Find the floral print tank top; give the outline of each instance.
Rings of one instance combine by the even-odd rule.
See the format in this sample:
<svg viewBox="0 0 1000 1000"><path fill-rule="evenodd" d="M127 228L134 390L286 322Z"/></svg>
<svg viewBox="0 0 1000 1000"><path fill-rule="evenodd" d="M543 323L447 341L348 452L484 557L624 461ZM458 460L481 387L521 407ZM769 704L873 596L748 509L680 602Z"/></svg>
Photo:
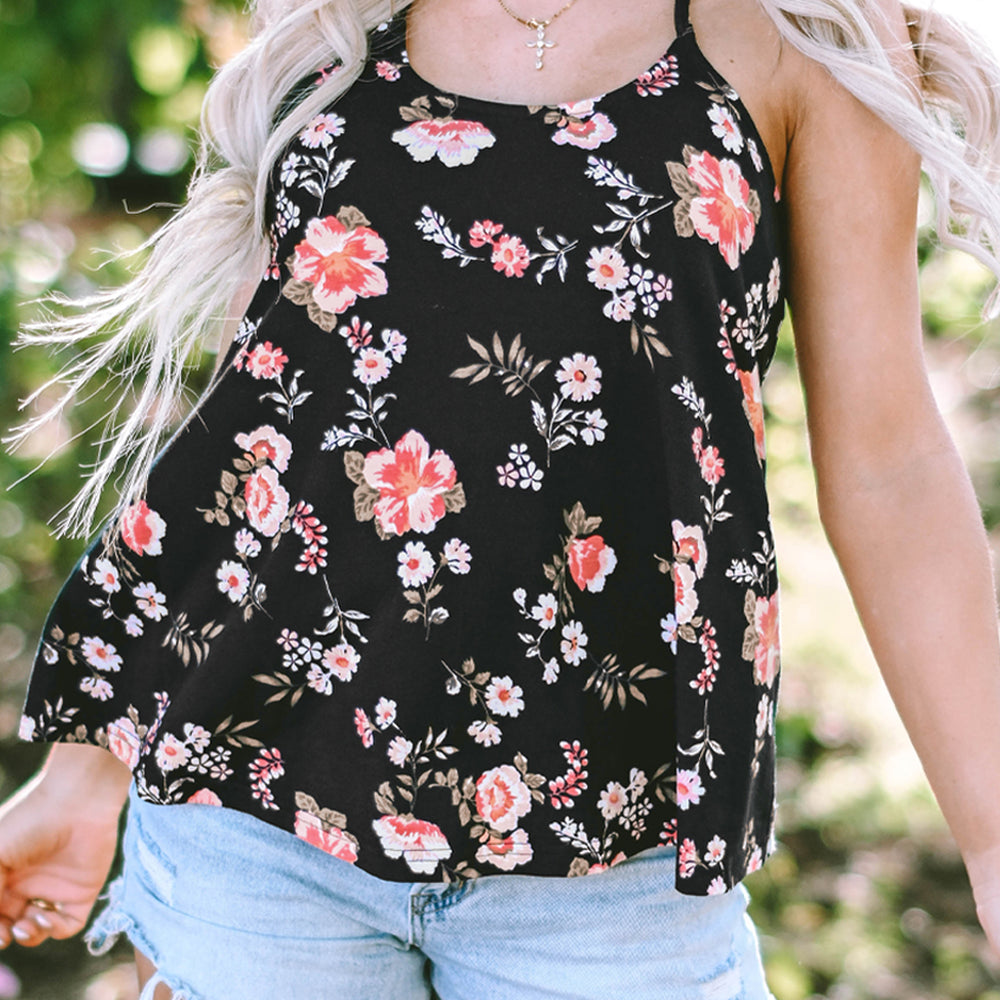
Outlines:
<svg viewBox="0 0 1000 1000"><path fill-rule="evenodd" d="M158 458L145 497L91 545L51 609L28 690L20 734L31 741L83 741L103 746L133 768L139 796L152 803L222 805L251 813L376 876L395 881L448 881L504 872L566 877L598 872L658 843L677 845L677 889L693 896L727 891L773 849L774 717L778 683L777 581L765 491L761 389L783 312L777 186L759 133L736 93L705 58L679 0L676 39L656 63L624 87L576 104L527 108L436 91L407 65L404 14L372 30L367 67L337 103L315 116L278 161L271 182L272 259L211 392Z"/></svg>

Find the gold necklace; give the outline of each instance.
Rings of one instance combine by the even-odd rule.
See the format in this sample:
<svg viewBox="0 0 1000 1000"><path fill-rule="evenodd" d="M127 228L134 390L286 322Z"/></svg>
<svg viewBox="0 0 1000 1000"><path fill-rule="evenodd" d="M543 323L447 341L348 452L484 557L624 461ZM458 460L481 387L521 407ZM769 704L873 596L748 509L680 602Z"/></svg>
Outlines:
<svg viewBox="0 0 1000 1000"><path fill-rule="evenodd" d="M524 19L508 7L504 0L497 1L506 13L523 25L536 33L535 41L525 43L526 47L535 49L536 60L535 65L536 70L543 69L544 50L554 47L557 43L547 40L545 33L549 25L574 4L577 0L568 0L561 9L547 19L543 20L536 18Z"/></svg>

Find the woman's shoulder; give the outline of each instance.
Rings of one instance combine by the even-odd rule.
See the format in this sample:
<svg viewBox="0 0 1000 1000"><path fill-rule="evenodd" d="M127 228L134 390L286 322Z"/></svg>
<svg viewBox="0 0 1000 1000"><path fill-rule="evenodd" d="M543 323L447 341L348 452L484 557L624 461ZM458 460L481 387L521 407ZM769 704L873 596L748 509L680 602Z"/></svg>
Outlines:
<svg viewBox="0 0 1000 1000"><path fill-rule="evenodd" d="M691 0L691 16L700 47L707 58L737 91L753 117L774 164L777 176L781 178L791 138L802 119L813 109L822 110L850 98L823 62L810 57L784 37L765 6L756 0ZM904 57L910 41L900 0L874 0L864 8L883 47ZM831 3L831 18L837 13ZM767 5L777 10L773 2Z"/></svg>

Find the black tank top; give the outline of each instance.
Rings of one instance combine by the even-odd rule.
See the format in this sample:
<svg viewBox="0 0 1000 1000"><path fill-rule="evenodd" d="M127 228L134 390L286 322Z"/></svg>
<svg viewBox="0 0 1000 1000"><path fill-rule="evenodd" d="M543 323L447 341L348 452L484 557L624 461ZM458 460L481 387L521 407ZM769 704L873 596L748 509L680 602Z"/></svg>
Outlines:
<svg viewBox="0 0 1000 1000"><path fill-rule="evenodd" d="M213 390L156 462L145 499L128 508L117 548L97 539L54 604L30 682L20 734L26 739L85 741L105 746L134 769L139 797L151 802L221 804L253 814L385 880L434 881L508 872L560 876L594 873L655 844L677 844L679 891L696 895L726 891L761 863L773 842L773 715L778 684L777 585L764 481L761 385L783 313L776 183L760 136L736 93L702 55L682 1L677 4L677 38L656 64L618 90L570 105L529 108L438 92L407 65L404 14L372 30L370 58L357 83L298 135L274 170L271 191L273 257Z"/></svg>

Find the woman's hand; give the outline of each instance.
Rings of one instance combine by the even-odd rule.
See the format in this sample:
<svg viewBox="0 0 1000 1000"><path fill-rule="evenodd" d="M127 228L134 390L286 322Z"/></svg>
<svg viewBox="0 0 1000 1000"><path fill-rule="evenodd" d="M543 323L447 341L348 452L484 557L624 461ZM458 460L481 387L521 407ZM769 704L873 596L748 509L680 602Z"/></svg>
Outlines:
<svg viewBox="0 0 1000 1000"><path fill-rule="evenodd" d="M127 792L130 771L106 751L92 746L56 745L44 769L0 806L0 948L14 942L26 946L36 946L48 937L63 939L82 930L108 875L116 851L119 814ZM59 904L55 911L32 903L32 898Z"/></svg>

